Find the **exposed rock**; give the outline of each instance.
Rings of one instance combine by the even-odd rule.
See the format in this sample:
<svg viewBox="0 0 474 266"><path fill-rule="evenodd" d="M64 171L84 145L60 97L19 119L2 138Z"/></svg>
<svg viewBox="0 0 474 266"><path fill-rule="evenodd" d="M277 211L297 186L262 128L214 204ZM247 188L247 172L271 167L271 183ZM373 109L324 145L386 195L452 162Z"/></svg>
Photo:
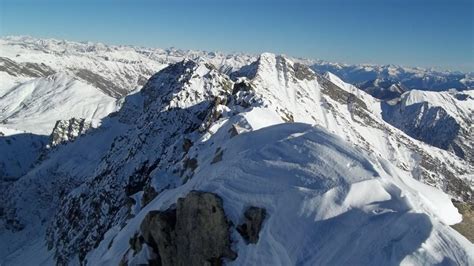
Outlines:
<svg viewBox="0 0 474 266"><path fill-rule="evenodd" d="M176 209L170 209L164 212L158 211L152 211L147 214L140 227L141 233L146 243L153 248L153 249L159 256L162 265L178 265L177 243L176 230Z"/></svg>
<svg viewBox="0 0 474 266"><path fill-rule="evenodd" d="M176 227L177 233L177 247L179 262L180 265L203 265L209 262L220 264L222 258L226 257L231 259L235 259L237 255L231 250L230 245L231 244L229 230L230 225L226 218L223 208L222 199L211 193L192 191L184 198L178 199L177 206L177 223Z"/></svg>
<svg viewBox="0 0 474 266"><path fill-rule="evenodd" d="M141 206L145 206L146 205L154 199L158 194L158 192L150 185L146 185L148 186L145 186L142 198Z"/></svg>
<svg viewBox="0 0 474 266"><path fill-rule="evenodd" d="M467 239L471 241L471 243L474 243L474 204L472 203L453 202L454 204L458 209L461 214L462 214L463 218L462 222L454 225L452 227L467 238Z"/></svg>
<svg viewBox="0 0 474 266"><path fill-rule="evenodd" d="M293 67L294 69L295 77L300 80L312 80L316 78L316 76L312 70L307 66L299 63L294 63Z"/></svg>
<svg viewBox="0 0 474 266"><path fill-rule="evenodd" d="M117 85L113 82L98 74L86 69L78 69L74 71L76 76L82 79L100 89L101 91L110 96L118 99L124 96L128 93L128 89L117 87Z"/></svg>
<svg viewBox="0 0 474 266"><path fill-rule="evenodd" d="M86 121L82 118L72 118L68 120L58 120L54 128L50 137L50 146L53 147L65 142L72 141L79 136L83 134L91 127L91 123Z"/></svg>
<svg viewBox="0 0 474 266"><path fill-rule="evenodd" d="M186 158L184 161L184 166L183 164L184 169L183 169L184 171L188 169L191 169L189 170L193 171L198 167L198 163L196 158Z"/></svg>
<svg viewBox="0 0 474 266"><path fill-rule="evenodd" d="M144 240L143 236L139 235L140 234L135 234L129 241L130 246L134 253L135 254L141 251L144 241Z"/></svg>
<svg viewBox="0 0 474 266"><path fill-rule="evenodd" d="M190 139L186 138L185 137L183 144L183 149L186 154L190 149L192 147L193 143Z"/></svg>
<svg viewBox="0 0 474 266"><path fill-rule="evenodd" d="M140 227L141 233L145 242L159 255L161 265L221 265L223 258L235 259L237 255L230 248L231 243L229 229L230 225L226 218L223 208L221 199L214 194L205 192L192 191L186 197L178 199L176 209L169 209L165 211L152 211L147 214Z"/></svg>
<svg viewBox="0 0 474 266"><path fill-rule="evenodd" d="M230 133L230 138L231 138L240 134L244 132L249 131L243 127L239 126L241 125L236 124L232 124L231 128L227 131Z"/></svg>
<svg viewBox="0 0 474 266"><path fill-rule="evenodd" d="M211 164L214 164L218 162L222 161L223 153L223 151L220 147L216 149L215 156L211 162Z"/></svg>
<svg viewBox="0 0 474 266"><path fill-rule="evenodd" d="M244 222L237 227L237 230L246 241L248 243L257 243L259 237L259 233L262 227L263 222L266 216L266 210L262 208L254 207L249 207L244 214L244 218L245 216Z"/></svg>
<svg viewBox="0 0 474 266"><path fill-rule="evenodd" d="M223 114L224 107L227 103L227 96L225 95L219 95L214 98L214 101L211 109L207 114L202 124L199 129L202 132L207 131L212 124L216 121L222 117L222 112Z"/></svg>
<svg viewBox="0 0 474 266"><path fill-rule="evenodd" d="M330 81L322 76L318 76L318 81L322 86L322 92L333 100L345 105L351 104L360 109L369 110L366 104L363 100L351 93L347 92Z"/></svg>
<svg viewBox="0 0 474 266"><path fill-rule="evenodd" d="M252 87L250 82L246 79L243 79L238 81L233 85L232 94L234 95L238 93L236 92L243 91L250 91L254 90Z"/></svg>
<svg viewBox="0 0 474 266"><path fill-rule="evenodd" d="M0 72L5 72L13 76L20 76L35 77L33 78L40 77L45 77L53 74L56 72L44 64L31 63L31 62L22 63L16 62L8 58L4 57L0 57Z"/></svg>
<svg viewBox="0 0 474 266"><path fill-rule="evenodd" d="M129 177L128 183L124 188L125 192L127 196L130 196L140 191L144 190L150 175L153 170L155 170L159 162L158 160L150 164L148 161L143 162L140 166L135 169L134 173L130 176Z"/></svg>
<svg viewBox="0 0 474 266"><path fill-rule="evenodd" d="M354 84L359 88L368 93L374 97L383 100L389 100L397 98L401 96L405 92L409 90L409 88L405 87L400 81L396 81L388 79L378 79L365 81L360 83Z"/></svg>
<svg viewBox="0 0 474 266"><path fill-rule="evenodd" d="M237 127L234 123L231 128L230 128L228 132L230 133L230 136L231 138L237 136L239 133L237 129Z"/></svg>
<svg viewBox="0 0 474 266"><path fill-rule="evenodd" d="M392 125L403 131L408 135L414 138L434 146L451 152L461 158L471 163L474 163L474 153L472 146L474 142L474 138L470 129L461 124L468 125L472 124L472 118L467 114L463 123L457 120L442 107L433 105L427 101L407 105L404 101L408 98L407 94L404 99L395 105L385 104L382 105L383 109L382 115L383 119ZM410 94L415 93L412 90Z"/></svg>
<svg viewBox="0 0 474 266"><path fill-rule="evenodd" d="M284 110L282 108L281 112L283 115L281 116L282 120L283 120L288 123L293 123L294 121L294 116L290 113L288 112L290 111Z"/></svg>

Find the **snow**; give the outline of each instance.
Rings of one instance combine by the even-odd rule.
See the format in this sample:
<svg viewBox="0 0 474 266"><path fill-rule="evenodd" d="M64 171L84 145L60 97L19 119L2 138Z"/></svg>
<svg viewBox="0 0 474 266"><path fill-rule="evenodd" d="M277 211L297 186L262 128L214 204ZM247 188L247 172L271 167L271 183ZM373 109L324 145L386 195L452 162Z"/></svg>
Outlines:
<svg viewBox="0 0 474 266"><path fill-rule="evenodd" d="M256 89L255 93L263 98L262 104L240 114L219 119L198 145L199 149L191 152L189 156L198 158L198 167L193 178L183 185L163 192L133 218L121 232L114 231L112 246L105 253L92 251L87 258L98 264L115 265L129 248L125 243L138 231L141 220L151 210L164 210L191 190L202 190L216 193L223 198L226 215L237 225L245 208L249 206L265 207L269 214L257 245L246 245L237 233L233 233L238 259L228 264L242 265L253 264L283 265L358 264L363 265L434 264L450 261L460 264L469 264L473 262L474 246L447 225L460 222L461 217L448 196L439 190L414 180L411 172L396 167L386 159L396 158L403 162L411 160L410 151L402 149L394 137L387 135L388 128L380 131L365 126L349 123L353 130L366 137L377 152L368 157L364 152L323 129L305 124L293 123L284 124L279 110L285 109L291 111L296 121L308 119L307 113L298 102L295 91L307 91L310 99L318 100L325 96L313 89L320 86L313 81L299 81L293 82L282 73L276 73L271 67L279 60L266 53L263 57L267 65L259 66L256 77L251 81ZM227 134L229 126L238 125L254 131L243 131L237 136L229 140ZM341 118L336 116L320 124L337 133L340 125L329 122ZM223 160L215 164L210 163L217 147L223 150ZM306 106L315 113L330 114L317 104ZM359 141L350 130L341 134L349 137L352 143ZM104 251L104 246L110 243L109 239L99 245L99 250ZM351 117L346 108L342 109L344 117Z"/></svg>
<svg viewBox="0 0 474 266"><path fill-rule="evenodd" d="M22 130L41 135L49 135L51 132L57 120L65 120L73 117L80 118L84 118L97 124L98 121L110 113L117 110L119 106L116 99L109 96L89 85L75 79L64 73L58 73L51 76L31 80L13 88L0 98L0 119L6 127Z"/></svg>
<svg viewBox="0 0 474 266"><path fill-rule="evenodd" d="M417 89L431 91L445 91L452 88L463 90L474 88L473 78L471 73L463 73L456 71L443 71L413 67L390 65L358 64L355 65L318 61L308 62L313 70L320 73L331 72L340 77L347 82L354 84L362 84L366 82L381 80L388 81L395 84L400 83L405 87L412 89Z"/></svg>
<svg viewBox="0 0 474 266"><path fill-rule="evenodd" d="M405 261L433 264L440 263L447 259L459 264L469 264L473 262L474 246L445 224L438 222L438 218L450 219L451 214L431 212L419 206L417 190L406 190L406 186L397 186L401 178L387 173L377 162L349 146L346 142L322 129L303 124L281 124L242 134L219 146L224 150L224 160L216 164L209 164L210 155L214 151L213 140L226 133L225 126L209 140L199 156L199 167L194 177L187 183L175 189L164 191L148 205L119 232L113 237L112 246L104 253L91 252L87 260L102 265L117 265L128 247L128 239L136 232L143 217L152 209L163 210L191 190L211 191L222 197L226 214L237 225L245 208L249 206L264 207L268 213L257 245L247 245L237 233L233 233L234 247L239 255L236 260L228 263L232 265L262 264L267 265L318 265L322 264L395 265ZM448 207L455 210L447 197L442 197L432 204L437 208ZM101 246L109 244L108 240L102 242L98 249L104 251ZM453 245L442 245L446 240ZM418 181L411 180L411 186ZM438 197L443 192L436 192Z"/></svg>
<svg viewBox="0 0 474 266"><path fill-rule="evenodd" d="M13 180L26 173L26 172L36 161L48 139L42 136L36 136L33 134L7 128L0 127L0 132L3 136L0 134L0 180Z"/></svg>
<svg viewBox="0 0 474 266"><path fill-rule="evenodd" d="M339 87L350 93L356 94L359 99L363 100L365 104L369 106L369 108L373 113L378 115L382 112L381 110L380 101L371 96L367 93L359 89L353 85L345 82L342 79L330 72L326 72L324 76Z"/></svg>
<svg viewBox="0 0 474 266"><path fill-rule="evenodd" d="M1 71L0 72L0 97L2 97L7 91L21 83L26 81L30 79L27 78L21 77L14 77L5 72Z"/></svg>
<svg viewBox="0 0 474 266"><path fill-rule="evenodd" d="M276 112L269 111L269 110L264 108L256 107L257 108L253 108L250 112L246 112L242 114L251 126L253 130L257 130L266 127L270 125L282 123L283 122Z"/></svg>
<svg viewBox="0 0 474 266"><path fill-rule="evenodd" d="M126 97L122 106L111 97L65 74L59 74L26 82L0 99L10 116L7 126L23 127L27 130L39 130L29 118L37 114L37 123L47 124L58 111L48 105L61 107L61 115L83 115L90 119L99 119L121 106L121 110L101 120L100 127L92 130L72 143L61 145L14 183L3 195L26 227L21 232L0 231L0 242L9 244L0 248L0 263L28 265L32 256L49 261L52 255L44 247L46 227L53 231L52 239L62 242L54 247L58 252L74 252L72 265L79 264L76 239L89 239L102 234L95 227L104 225L108 231L87 255L89 265L117 265L124 255L138 263L154 255L146 248L137 257L129 252L129 239L136 233L143 218L149 211L166 209L191 190L211 191L223 199L226 214L234 224L240 223L244 209L250 206L264 207L268 214L257 245L246 245L238 232L232 231L233 247L240 256L228 264L242 265L340 265L357 264L364 265L433 264L450 262L463 265L473 264L474 246L447 225L460 222L461 217L445 193L412 178L425 171L416 156L424 156L446 166L450 173L472 173L472 169L463 161L446 152L412 139L383 121L380 116L380 102L331 74L300 79L294 76L294 61L267 53L260 57L254 77L246 77L252 89L229 95L228 86L233 84L227 76L207 66L206 60L195 63L188 60L169 67L166 72L155 75L144 89ZM139 204L143 191L134 193L133 218L120 220L122 213L109 213L115 207L126 213L126 206L116 205L114 201L127 200L123 188L139 168L157 160L159 166L149 174L149 184L161 193L145 207ZM189 175L178 174L185 158L196 158L198 167ZM78 210L95 221L77 219L78 228L64 217L71 210ZM333 95L353 95L367 105L367 110L347 101ZM95 51L114 49L101 45L69 44ZM183 138L190 138L194 145L184 155L181 149ZM217 119L206 127L199 127L203 114ZM222 161L211 164L217 148L223 151ZM93 209L87 207L92 202L99 202L101 213L96 217ZM434 169L438 179L436 185L442 188L444 177L440 170ZM54 51L65 45L49 41L48 47ZM89 112L110 99L110 104L96 112ZM80 209L71 208L75 199L81 202ZM42 102L34 100L50 93L58 97L45 97ZM228 133L235 126L239 134L233 137ZM66 192L63 198L56 194L60 190ZM10 136L20 132L5 130ZM107 201L102 202L101 195L107 195ZM337 86L327 86L325 82L331 82ZM220 99L221 105L211 105ZM243 100L249 106L237 104ZM233 99L223 104L222 99Z"/></svg>
<svg viewBox="0 0 474 266"><path fill-rule="evenodd" d="M403 106L409 106L414 104L427 102L430 106L437 107L441 107L448 112L449 115L456 119L459 123L463 123L464 117L472 119L472 115L474 111L474 90L470 90L459 92L455 91L437 92L426 91L416 90L412 90L402 95L402 100ZM467 98L465 100L461 100L455 97L457 95L463 95Z"/></svg>

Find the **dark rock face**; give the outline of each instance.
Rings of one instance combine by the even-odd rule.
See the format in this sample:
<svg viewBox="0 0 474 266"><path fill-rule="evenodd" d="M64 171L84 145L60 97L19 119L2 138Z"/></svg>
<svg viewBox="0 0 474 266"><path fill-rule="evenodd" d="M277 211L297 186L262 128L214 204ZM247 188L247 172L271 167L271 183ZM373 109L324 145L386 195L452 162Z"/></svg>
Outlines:
<svg viewBox="0 0 474 266"><path fill-rule="evenodd" d="M219 263L223 257L235 259L236 255L230 248L230 243L229 224L224 213L222 200L216 194L192 191L184 198L178 199L177 206L177 222L176 226L177 236L177 247L179 262L180 265L203 265L210 261L212 264Z"/></svg>
<svg viewBox="0 0 474 266"><path fill-rule="evenodd" d="M211 110L216 97L225 94L223 86L231 81L225 76L211 70L202 78L196 71L200 65L188 60L169 66L152 77L139 94L128 96L122 108L116 115L117 119L129 128L127 133L115 138L94 172L89 173L89 179L81 185L82 192L61 199L61 207L55 215L54 220L48 227L47 240L54 248L57 261L67 264L70 259L78 254L80 261L102 240L104 234L113 226L123 226L130 217L130 196L142 190L152 182L153 173L160 172L173 173L171 178L158 187L153 187L158 194L166 187L184 182L193 176L193 171L198 165L197 159L183 154L181 147L184 138L195 139L199 128ZM82 219L72 221L64 218L71 210L82 214ZM194 88L188 84L197 79L205 82L204 90ZM76 200L82 204L75 204Z"/></svg>
<svg viewBox="0 0 474 266"><path fill-rule="evenodd" d="M193 145L193 143L190 139L186 138L185 137L183 144L183 151L186 153L190 150Z"/></svg>
<svg viewBox="0 0 474 266"><path fill-rule="evenodd" d="M211 162L211 164L214 164L218 162L222 161L223 154L223 150L219 147L219 149L218 147L215 153L215 156Z"/></svg>
<svg viewBox="0 0 474 266"><path fill-rule="evenodd" d="M72 118L68 120L59 120L57 121L50 137L50 146L53 147L65 142L72 141L89 130L91 127L91 123L86 121L82 118Z"/></svg>
<svg viewBox="0 0 474 266"><path fill-rule="evenodd" d="M434 107L425 102L404 107L399 104L392 106L388 104L382 104L383 109L382 116L384 120L403 131L408 135L414 138L439 148L452 152L457 156L470 162L474 162L474 153L471 148L472 138L470 133L465 129L441 107Z"/></svg>
<svg viewBox="0 0 474 266"><path fill-rule="evenodd" d="M0 57L0 71L8 73L9 75L16 76L38 77L45 77L51 75L55 73L51 68L43 64L29 63L19 63L5 57Z"/></svg>
<svg viewBox="0 0 474 266"><path fill-rule="evenodd" d="M75 69L75 75L80 78L100 89L101 91L110 96L118 99L124 96L128 93L127 89L119 87L111 81L102 76L91 71L86 69Z"/></svg>
<svg viewBox="0 0 474 266"><path fill-rule="evenodd" d="M254 207L250 207L245 211L244 216L245 218L243 223L237 227L237 231L240 233L247 243L257 243L259 238L259 233L262 227L263 222L266 216L266 210L262 208Z"/></svg>
<svg viewBox="0 0 474 266"><path fill-rule="evenodd" d="M294 63L294 67L295 77L300 80L312 80L316 78L316 76L312 70L307 66L299 63Z"/></svg>
<svg viewBox="0 0 474 266"><path fill-rule="evenodd" d="M399 82L387 79L374 79L376 80L371 80L355 84L359 88L378 99L385 100L389 100L397 98L401 96L405 92L409 90L409 89Z"/></svg>
<svg viewBox="0 0 474 266"><path fill-rule="evenodd" d="M173 209L162 212L158 211L152 211L147 214L140 227L141 233L143 236L145 242L150 245L159 256L162 265L177 265L177 258L176 227L176 209Z"/></svg>
<svg viewBox="0 0 474 266"><path fill-rule="evenodd" d="M452 225L453 228L463 235L469 240L473 243L474 243L474 204L466 202L467 203L458 202L454 201L453 203L457 208L461 214L462 214L463 218L462 222L458 223L459 224Z"/></svg>
<svg viewBox="0 0 474 266"><path fill-rule="evenodd" d="M148 204L150 202L159 194L151 185L146 185L144 189L143 191L144 191L142 198L142 203L141 201L142 206L144 206Z"/></svg>
<svg viewBox="0 0 474 266"><path fill-rule="evenodd" d="M229 229L230 225L226 218L223 208L221 199L214 194L204 192L192 191L186 197L178 199L176 209L169 209L165 211L152 211L147 214L140 227L141 233L145 242L154 249L158 255L161 265L221 265L223 258L235 259L237 255L230 248L231 243Z"/></svg>

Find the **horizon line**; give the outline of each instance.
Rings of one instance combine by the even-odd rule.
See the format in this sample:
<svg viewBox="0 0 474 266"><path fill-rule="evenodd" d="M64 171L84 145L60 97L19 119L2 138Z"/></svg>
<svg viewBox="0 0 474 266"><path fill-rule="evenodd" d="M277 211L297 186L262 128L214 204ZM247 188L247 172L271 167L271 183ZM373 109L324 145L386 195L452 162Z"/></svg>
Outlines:
<svg viewBox="0 0 474 266"><path fill-rule="evenodd" d="M284 53L278 53L266 51L256 53L241 51L208 50L195 49L189 48L181 48L173 46L167 47L161 47L138 44L113 43L105 41L95 40L77 40L54 37L38 37L27 34L17 34L13 35L11 34L5 35L0 33L0 39L17 38L29 38L39 40L46 40L63 41L84 44L90 43L97 44L102 44L108 46L136 48L158 49L167 50L176 50L185 52L188 51L208 53L219 53L225 55L240 55L253 56L257 57L264 53L270 53L289 57L295 59L313 61L311 65L319 63L334 65L336 64L344 66L349 66L388 67L405 68L444 73L458 73L468 75L474 74L474 70L470 70L468 71L451 69L439 66L418 66L387 63L373 63L369 62L361 63L350 63L317 58L294 56Z"/></svg>

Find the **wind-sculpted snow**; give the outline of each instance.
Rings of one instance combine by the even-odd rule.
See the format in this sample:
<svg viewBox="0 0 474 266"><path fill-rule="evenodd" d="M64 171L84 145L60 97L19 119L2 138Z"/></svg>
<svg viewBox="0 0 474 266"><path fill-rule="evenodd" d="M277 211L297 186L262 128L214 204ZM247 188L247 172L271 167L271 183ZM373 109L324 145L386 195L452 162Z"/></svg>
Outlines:
<svg viewBox="0 0 474 266"><path fill-rule="evenodd" d="M450 197L432 186L440 188L459 200L471 201L472 189L460 176L472 173L471 165L449 153L415 140L382 120L380 101L331 75L320 76L304 65L284 57L265 53L254 63L228 76L206 60L184 60L166 67L151 77L142 90L127 96L120 110L103 119L100 126L70 142L53 148L27 173L16 181L2 187L3 224L10 220L17 230L6 229L0 232L1 247L0 262L7 265L28 264L27 258L38 257L40 262L66 264L117 265L128 252L130 239L134 236L146 214L151 210L165 210L191 190L201 190L215 193L222 198L226 216L236 225L241 222L241 216L249 206L265 208L267 214L256 244L247 245L234 228L232 238L238 256L234 264L354 264L431 264L452 262L460 264L472 263L472 244L446 225L459 222L461 217L450 201Z"/></svg>
<svg viewBox="0 0 474 266"><path fill-rule="evenodd" d="M385 122L382 116L382 103L368 94L352 85L345 83L337 77L329 73L323 77L316 74L310 75L306 78L300 79L296 78L294 62L287 58L270 54L263 54L253 66L254 71L249 71L247 66L245 73L252 73L249 77L249 85L262 100L264 106L277 112L281 122L301 122L320 125L335 134L370 153L375 153L391 161L396 165L406 170L411 171L415 178L427 183L443 189L455 197L461 197L467 200L471 200L472 194L469 181L460 180L460 176L473 174L472 165L465 161L453 157L451 153L442 151L414 140Z"/></svg>
<svg viewBox="0 0 474 266"><path fill-rule="evenodd" d="M192 190L212 192L222 198L226 215L236 225L241 220L243 211L250 205L266 209L267 215L257 243L248 245L235 229L231 228L234 248L238 254L237 259L228 264L243 265L253 264L264 265L381 265L454 263L462 265L472 263L474 247L450 228L441 222L446 219L452 222L460 218L453 206L444 206L451 214L439 218L424 207L432 205L428 202L432 198L441 197L449 203L448 198L435 190L431 195L422 190L415 192L404 180L410 178L399 176L389 163L375 157L369 158L339 138L322 129L299 123L275 125L239 135L223 144L222 140L228 136L227 129L230 123L226 123L205 143L201 144L195 175L190 181L180 187L163 192L133 218L119 231L112 229L96 250L87 257L88 261L110 265L117 264L129 247L128 241L138 229L143 217L151 210L163 210ZM217 147L224 151L222 161L211 165L212 155Z"/></svg>
<svg viewBox="0 0 474 266"><path fill-rule="evenodd" d="M102 236L110 227L122 225L131 214L132 204L139 204L141 199L130 201L156 178L160 187L153 187L158 192L168 187L172 187L192 177L195 166L192 163L195 159L186 155L181 147L185 138L194 139L199 128L205 120L214 104L214 99L231 89L231 81L207 64L197 64L192 61L184 61L166 68L151 78L140 93L142 99L137 101L125 101L124 108L117 116L120 121L134 123L131 129L113 142L112 147L88 181L74 191L72 195L63 202L64 207L58 213L54 223L49 228L48 239L51 244L56 246L58 260L65 262L79 250L80 260L100 241ZM175 177L171 179L160 180L163 172L168 172ZM123 110L140 109L137 113L128 113ZM74 212L73 217L67 215Z"/></svg>

